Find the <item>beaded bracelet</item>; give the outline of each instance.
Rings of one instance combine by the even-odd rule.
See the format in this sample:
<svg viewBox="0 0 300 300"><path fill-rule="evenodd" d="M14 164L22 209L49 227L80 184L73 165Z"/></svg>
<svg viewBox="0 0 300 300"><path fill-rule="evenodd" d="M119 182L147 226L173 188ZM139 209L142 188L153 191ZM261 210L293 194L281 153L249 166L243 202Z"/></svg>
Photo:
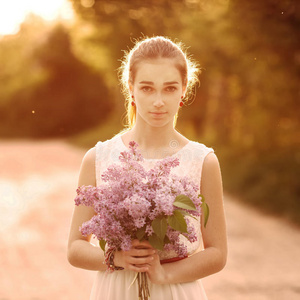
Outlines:
<svg viewBox="0 0 300 300"><path fill-rule="evenodd" d="M119 267L114 265L114 256L116 249L117 248L109 248L105 253L105 262L108 268L108 271L112 272L116 270L121 270L125 269L123 267Z"/></svg>

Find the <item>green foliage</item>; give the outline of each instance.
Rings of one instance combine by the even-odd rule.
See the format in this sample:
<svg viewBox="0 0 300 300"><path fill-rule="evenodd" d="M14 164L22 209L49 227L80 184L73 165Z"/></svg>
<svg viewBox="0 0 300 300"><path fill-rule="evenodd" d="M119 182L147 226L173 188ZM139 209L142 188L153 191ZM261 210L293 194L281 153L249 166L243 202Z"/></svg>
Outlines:
<svg viewBox="0 0 300 300"><path fill-rule="evenodd" d="M195 211L196 209L194 204L190 198L184 195L178 195L174 200L173 205L183 209L175 209L172 215L163 215L158 217L153 220L151 224L153 231L152 235L147 238L149 242L155 249L163 250L164 245L171 242L166 234L169 225L173 229L181 233L187 233L187 223L184 217L193 217L187 210L191 211ZM135 235L140 241L144 240L146 229L145 225L144 227L138 229ZM205 211L205 226L206 226L208 215L207 211Z"/></svg>
<svg viewBox="0 0 300 300"><path fill-rule="evenodd" d="M175 210L173 214L174 215L168 216L168 224L175 230L179 231L183 233L187 233L187 225L183 215L180 210Z"/></svg>
<svg viewBox="0 0 300 300"><path fill-rule="evenodd" d="M131 46L130 39L139 37L143 34L150 36L160 34L181 40L190 47L189 50L202 67L201 86L191 107L182 107L178 122L178 129L190 138L212 145L216 149L221 161L225 190L235 193L248 202L267 211L289 216L294 220L300 220L298 179L300 166L299 95L299 77L300 71L299 46L300 8L292 0L278 1L271 0L261 1L235 0L221 1L149 1L141 3L140 1L96 1L92 8L83 7L80 0L73 0L75 10L85 21L93 26L103 28L103 33L98 35L98 46L110 41L112 61L117 61L120 57L120 50ZM118 32L118 38L114 39L114 32Z"/></svg>
<svg viewBox="0 0 300 300"><path fill-rule="evenodd" d="M0 83L4 88L1 97L0 108L0 136L9 137L48 137L67 136L102 123L112 109L112 102L106 101L111 96L103 80L101 75L91 70L73 55L69 36L67 31L62 25L58 25L44 36L44 41L34 45L28 54L24 63L22 55L12 57L17 61L21 61L21 65L14 63L21 72L16 78L7 74L3 74L7 82ZM17 44L17 38L2 41L1 46L4 57L10 57L9 49L16 45L19 52L25 51L21 42ZM9 73L9 67L3 71ZM32 37L28 36L29 42Z"/></svg>
<svg viewBox="0 0 300 300"><path fill-rule="evenodd" d="M0 40L0 136L26 136L35 137L72 135L71 142L91 147L99 140L105 140L121 130L121 119L124 109L123 99L120 93L116 73L122 53L133 45L132 40L143 36L166 35L187 45L195 60L200 62L202 70L201 83L191 107L187 104L181 109L177 129L188 137L214 147L221 161L225 189L237 194L248 202L272 212L290 216L294 220L300 220L298 179L300 166L299 93L300 62L299 49L300 8L293 0L275 1L222 0L212 1L202 0L122 1L96 0L92 6L82 0L70 0L80 20L69 31L60 26L51 29L37 18L24 25L19 35Z"/></svg>
<svg viewBox="0 0 300 300"><path fill-rule="evenodd" d="M208 221L209 215L209 207L207 203L206 204L205 199L203 195L200 195L202 199L201 204L202 212L204 219L204 227L206 227Z"/></svg>
<svg viewBox="0 0 300 300"><path fill-rule="evenodd" d="M190 210L196 210L196 208L194 204L190 198L188 196L184 195L178 195L175 199L173 205L179 208Z"/></svg>
<svg viewBox="0 0 300 300"><path fill-rule="evenodd" d="M300 204L299 200L300 196L300 188L299 184L300 172L299 163L300 165L300 158L297 148L290 151L279 149L261 154L249 153L237 152L220 156L220 160L223 167L224 186L226 187L226 191L239 196L248 203L262 210L285 218L300 225Z"/></svg>
<svg viewBox="0 0 300 300"><path fill-rule="evenodd" d="M159 250L163 250L164 245L164 241L159 238L154 232L151 236L149 236L148 240L152 247L153 247Z"/></svg>
<svg viewBox="0 0 300 300"><path fill-rule="evenodd" d="M159 238L160 239L163 241L165 237L168 225L167 222L166 218L160 217L162 218L157 218L152 221L152 225L151 223L154 232Z"/></svg>
<svg viewBox="0 0 300 300"><path fill-rule="evenodd" d="M146 227L145 226L141 228L138 228L135 234L138 240L141 241L142 241L145 235L146 231Z"/></svg>
<svg viewBox="0 0 300 300"><path fill-rule="evenodd" d="M106 241L104 240L99 240L99 244L101 249L105 252Z"/></svg>

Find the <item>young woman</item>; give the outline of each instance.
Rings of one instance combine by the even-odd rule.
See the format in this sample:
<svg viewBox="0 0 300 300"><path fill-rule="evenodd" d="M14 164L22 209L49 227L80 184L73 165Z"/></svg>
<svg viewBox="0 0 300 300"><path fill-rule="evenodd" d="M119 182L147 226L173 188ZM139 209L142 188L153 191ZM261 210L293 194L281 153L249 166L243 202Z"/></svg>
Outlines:
<svg viewBox="0 0 300 300"><path fill-rule="evenodd" d="M173 259L174 253L158 252L147 242L132 241L132 248L128 251L114 251L112 263L116 269L113 273L105 272L107 268L103 252L99 247L93 246L90 242L91 237L83 237L78 229L82 223L90 219L95 213L92 208L84 206L75 207L69 238L68 251L69 262L76 267L98 271L91 295L91 300L129 300L138 299L137 286L133 285L129 288L137 272L147 272L151 299L158 300L176 299L180 300L207 299L203 288L200 279L219 271L225 266L227 254L227 245L225 219L223 206L222 183L218 160L212 149L202 144L189 140L174 129L178 111L187 99L197 79L197 68L184 53L179 45L164 37L154 37L138 42L125 58L122 65L122 78L127 104L128 129L108 141L100 142L86 153L82 163L78 185L99 185L101 181L101 175L106 168L117 160L119 153L127 149L130 141L137 142L144 158L145 167L151 168L158 160L170 156L175 156L179 158L181 164L172 171L179 175L186 175L199 184L199 191L203 194L210 209L209 219L206 228L203 224L203 220L193 221L198 234L198 240L193 243L185 242L189 253L187 258L179 260Z"/></svg>

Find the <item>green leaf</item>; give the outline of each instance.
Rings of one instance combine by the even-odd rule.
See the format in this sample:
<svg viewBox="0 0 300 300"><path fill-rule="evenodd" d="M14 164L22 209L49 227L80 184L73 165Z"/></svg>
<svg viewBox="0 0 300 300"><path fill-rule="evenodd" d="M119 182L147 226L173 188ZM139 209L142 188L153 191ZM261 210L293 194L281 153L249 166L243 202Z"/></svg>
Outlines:
<svg viewBox="0 0 300 300"><path fill-rule="evenodd" d="M174 229L182 233L187 233L187 224L182 213L181 214L180 210L175 210L173 214L174 215L168 216L168 224Z"/></svg>
<svg viewBox="0 0 300 300"><path fill-rule="evenodd" d="M164 244L164 242L154 233L150 236L149 236L148 240L152 247L153 247L159 250L163 250Z"/></svg>
<svg viewBox="0 0 300 300"><path fill-rule="evenodd" d="M171 243L171 242L168 236L166 235L165 234L164 240L164 244L168 244Z"/></svg>
<svg viewBox="0 0 300 300"><path fill-rule="evenodd" d="M146 227L145 226L141 228L139 228L137 229L136 236L140 242L141 240L142 242L143 237L144 239Z"/></svg>
<svg viewBox="0 0 300 300"><path fill-rule="evenodd" d="M105 252L106 241L102 239L100 241L99 239L99 244L102 250Z"/></svg>
<svg viewBox="0 0 300 300"><path fill-rule="evenodd" d="M167 222L166 218L157 218L152 221L152 226L153 230L158 237L162 240L164 240L165 235L167 230Z"/></svg>
<svg viewBox="0 0 300 300"><path fill-rule="evenodd" d="M185 195L181 194L176 197L173 203L173 205L179 208L190 210L196 210L196 208L194 204L190 198Z"/></svg>
<svg viewBox="0 0 300 300"><path fill-rule="evenodd" d="M183 216L187 216L192 218L196 220L199 220L194 216L192 215L188 212L184 210L180 210L179 208L179 210L182 214Z"/></svg>
<svg viewBox="0 0 300 300"><path fill-rule="evenodd" d="M203 201L201 205L202 211L204 218L204 227L206 227L207 221L208 223L209 213L209 207L205 201Z"/></svg>

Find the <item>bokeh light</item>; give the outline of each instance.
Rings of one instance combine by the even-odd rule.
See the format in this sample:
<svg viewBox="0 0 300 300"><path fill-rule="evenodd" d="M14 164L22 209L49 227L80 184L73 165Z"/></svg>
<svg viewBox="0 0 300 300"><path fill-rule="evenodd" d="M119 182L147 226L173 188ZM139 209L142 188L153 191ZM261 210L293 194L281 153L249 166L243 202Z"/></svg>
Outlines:
<svg viewBox="0 0 300 300"><path fill-rule="evenodd" d="M27 14L35 14L39 16L48 21L52 21L58 19L73 19L74 15L70 2L66 0L53 0L49 1L31 0L21 1L23 0L0 0L0 35L16 34L19 30L20 25L26 18Z"/></svg>

